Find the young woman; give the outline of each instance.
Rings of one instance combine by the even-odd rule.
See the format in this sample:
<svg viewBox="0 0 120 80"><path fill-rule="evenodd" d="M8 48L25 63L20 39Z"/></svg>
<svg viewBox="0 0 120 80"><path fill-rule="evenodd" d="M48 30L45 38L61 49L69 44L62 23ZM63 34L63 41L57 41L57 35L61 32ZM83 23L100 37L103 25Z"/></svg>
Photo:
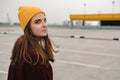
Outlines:
<svg viewBox="0 0 120 80"><path fill-rule="evenodd" d="M50 39L48 35L48 26L46 22L46 19L45 12L39 8L31 6L20 6L18 12L18 17L22 28L24 32L24 34L20 37L19 37L15 43L12 51L11 62L9 67L8 76L8 80L53 80L53 74L52 67L50 63L51 62L49 61L54 62L54 55L53 53L55 52L52 46L51 40Z"/></svg>

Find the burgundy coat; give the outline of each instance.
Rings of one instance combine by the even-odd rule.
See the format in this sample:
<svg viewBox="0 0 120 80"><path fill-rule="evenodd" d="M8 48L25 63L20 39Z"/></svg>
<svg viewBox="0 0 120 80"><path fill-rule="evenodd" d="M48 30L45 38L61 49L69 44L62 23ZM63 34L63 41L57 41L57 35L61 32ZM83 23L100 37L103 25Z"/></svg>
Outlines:
<svg viewBox="0 0 120 80"><path fill-rule="evenodd" d="M49 67L45 67L42 63L41 65L41 60L40 58L39 62L35 65L34 66L28 63L23 59L22 59L20 63L15 67L14 65L10 64L8 74L8 80L53 80L53 73L51 64L49 64ZM29 53L33 60L36 60L35 51L31 49L28 49L28 53Z"/></svg>

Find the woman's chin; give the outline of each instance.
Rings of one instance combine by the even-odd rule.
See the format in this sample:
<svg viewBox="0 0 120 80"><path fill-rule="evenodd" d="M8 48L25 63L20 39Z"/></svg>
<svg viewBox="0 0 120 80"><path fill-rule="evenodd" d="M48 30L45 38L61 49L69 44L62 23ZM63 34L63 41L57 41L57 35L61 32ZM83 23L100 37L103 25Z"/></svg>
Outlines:
<svg viewBox="0 0 120 80"><path fill-rule="evenodd" d="M49 34L45 33L41 35L39 36L41 37L45 37Z"/></svg>

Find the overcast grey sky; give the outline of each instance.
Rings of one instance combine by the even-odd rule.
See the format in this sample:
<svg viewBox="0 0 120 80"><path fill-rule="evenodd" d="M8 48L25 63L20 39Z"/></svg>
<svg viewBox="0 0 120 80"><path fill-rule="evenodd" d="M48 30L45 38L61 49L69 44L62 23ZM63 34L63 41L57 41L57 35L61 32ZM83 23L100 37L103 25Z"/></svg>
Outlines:
<svg viewBox="0 0 120 80"><path fill-rule="evenodd" d="M18 13L18 7L22 5L31 5L36 6L41 8L45 11L47 15L47 19L48 23L61 23L66 20L69 20L69 15L72 14L84 14L84 12L87 13L113 13L113 8L114 6L114 13L120 13L120 0L0 0L0 22L7 22L7 17L6 15L8 14L12 23L17 22L18 22L17 11ZM113 2L113 1L115 2L113 6ZM86 5L86 6L84 5L85 3Z"/></svg>

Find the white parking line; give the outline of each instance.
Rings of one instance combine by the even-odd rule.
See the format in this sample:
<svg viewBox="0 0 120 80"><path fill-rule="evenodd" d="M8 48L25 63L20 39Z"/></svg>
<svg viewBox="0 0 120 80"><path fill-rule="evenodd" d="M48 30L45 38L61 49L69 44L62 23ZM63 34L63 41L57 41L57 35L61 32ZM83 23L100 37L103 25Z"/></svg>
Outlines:
<svg viewBox="0 0 120 80"><path fill-rule="evenodd" d="M74 62L67 61L59 60L55 60L58 62L65 63L69 64L78 65L89 67L94 68L100 68L100 66L87 64Z"/></svg>
<svg viewBox="0 0 120 80"><path fill-rule="evenodd" d="M0 73L4 74L8 74L6 73L8 72L0 70Z"/></svg>
<svg viewBox="0 0 120 80"><path fill-rule="evenodd" d="M94 53L90 52L92 53L89 52L76 50L64 49L66 50L60 49L59 48L60 51L73 52L84 54L87 54L92 55L90 54L95 55L106 56L119 57L120 57L120 55L110 54L97 53Z"/></svg>

